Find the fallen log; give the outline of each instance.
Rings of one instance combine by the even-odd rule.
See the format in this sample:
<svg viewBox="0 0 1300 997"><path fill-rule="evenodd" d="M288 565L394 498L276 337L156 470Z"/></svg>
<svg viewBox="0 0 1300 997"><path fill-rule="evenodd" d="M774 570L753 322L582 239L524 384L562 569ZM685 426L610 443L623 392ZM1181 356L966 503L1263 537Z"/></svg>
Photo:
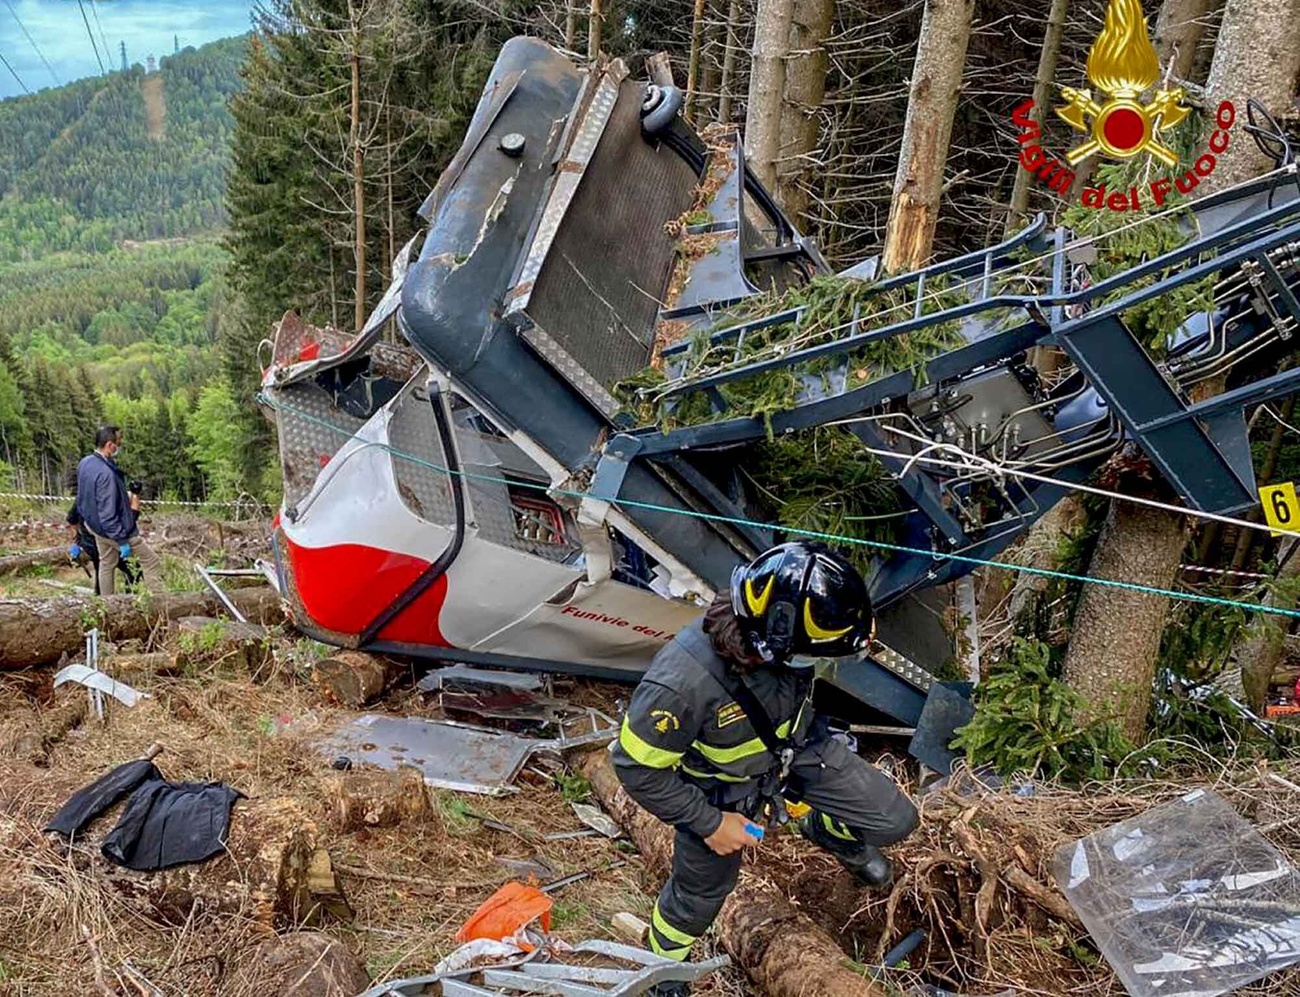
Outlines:
<svg viewBox="0 0 1300 997"><path fill-rule="evenodd" d="M274 654L264 626L230 619L221 619L205 616L187 616L173 621L170 635L175 639L177 665L183 670L195 670L210 666L215 666L227 670L243 671L256 678L265 676L274 662Z"/></svg>
<svg viewBox="0 0 1300 997"><path fill-rule="evenodd" d="M74 686L56 691L50 705L37 713L33 713L10 723L5 740L3 754L39 767L47 766L50 749L65 738L69 732L82 724L89 713L89 702L84 687Z"/></svg>
<svg viewBox="0 0 1300 997"><path fill-rule="evenodd" d="M59 597L48 599L0 599L0 671L32 667L57 660L62 653L76 654L84 645L84 633L97 625L103 638L115 641L147 638L156 626L166 621L187 616L213 616L224 611L215 595L203 592L182 592L147 596L117 595L104 598ZM247 618L270 625L284 619L278 594L269 587L235 591L229 597Z"/></svg>
<svg viewBox="0 0 1300 997"><path fill-rule="evenodd" d="M68 556L66 547L52 547L30 552L0 557L0 576L39 566L64 564L68 563Z"/></svg>
<svg viewBox="0 0 1300 997"><path fill-rule="evenodd" d="M740 881L724 905L714 927L723 946L759 989L770 997L885 997L885 990L849 967L849 958L832 936L791 904L781 890L742 869ZM633 840L652 870L666 876L671 863L673 831L640 808L624 791L615 774L606 751L590 751L578 764L603 806Z"/></svg>
<svg viewBox="0 0 1300 997"><path fill-rule="evenodd" d="M391 827L402 823L427 821L433 817L432 802L421 772L413 767L403 766L394 771L362 770L343 773L328 780L326 792L332 803L335 821L339 830L348 832L368 827Z"/></svg>
<svg viewBox="0 0 1300 997"><path fill-rule="evenodd" d="M313 664L312 680L333 702L354 708L360 708L378 699L406 671L401 665L362 651L352 650L339 650Z"/></svg>

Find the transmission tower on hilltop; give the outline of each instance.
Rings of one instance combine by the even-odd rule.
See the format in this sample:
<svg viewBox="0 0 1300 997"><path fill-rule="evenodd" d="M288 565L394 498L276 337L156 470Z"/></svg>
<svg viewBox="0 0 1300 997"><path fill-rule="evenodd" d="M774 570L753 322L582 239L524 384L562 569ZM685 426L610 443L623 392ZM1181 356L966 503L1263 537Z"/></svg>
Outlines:
<svg viewBox="0 0 1300 997"><path fill-rule="evenodd" d="M125 42L120 40L121 68L124 73L128 70L128 63Z"/></svg>

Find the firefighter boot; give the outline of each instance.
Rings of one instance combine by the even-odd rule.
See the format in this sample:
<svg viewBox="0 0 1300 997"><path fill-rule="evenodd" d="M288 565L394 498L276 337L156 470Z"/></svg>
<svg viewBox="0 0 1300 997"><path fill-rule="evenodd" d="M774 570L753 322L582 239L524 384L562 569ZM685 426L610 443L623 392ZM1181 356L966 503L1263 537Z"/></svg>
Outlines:
<svg viewBox="0 0 1300 997"><path fill-rule="evenodd" d="M798 821L799 828L804 837L834 855L841 865L866 886L879 889L889 885L893 877L893 867L889 859L875 846L862 842L850 828L826 814L813 810Z"/></svg>

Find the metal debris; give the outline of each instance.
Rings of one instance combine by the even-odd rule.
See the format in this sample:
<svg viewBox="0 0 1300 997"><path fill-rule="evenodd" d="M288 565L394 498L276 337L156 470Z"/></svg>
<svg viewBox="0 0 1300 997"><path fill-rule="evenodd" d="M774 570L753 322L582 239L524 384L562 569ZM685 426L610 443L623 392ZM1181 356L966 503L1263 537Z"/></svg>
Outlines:
<svg viewBox="0 0 1300 997"><path fill-rule="evenodd" d="M572 954L601 956L613 966L579 966L543 960L544 950L528 956L502 957L491 966L480 965L483 953L471 952L468 959L462 957L460 948L440 964L441 969L429 975L380 984L364 992L358 997L416 997L430 984L440 983L443 997L504 997L509 994L545 994L557 997L634 997L660 983L674 981L694 983L731 964L727 955L698 962L678 962L664 958L645 949L605 940L590 940L572 947Z"/></svg>
<svg viewBox="0 0 1300 997"><path fill-rule="evenodd" d="M141 692L128 685L118 682L105 673L83 664L71 664L59 671L54 678L54 686L57 687L68 682L75 682L87 687L93 693L106 693L128 707L134 707L141 699L150 697L148 693Z"/></svg>
<svg viewBox="0 0 1300 997"><path fill-rule="evenodd" d="M582 881L598 874L618 869L627 865L626 860L616 860L599 869L581 871L551 882L541 887L542 893L551 893L571 884Z"/></svg>
<svg viewBox="0 0 1300 997"><path fill-rule="evenodd" d="M233 571L217 569L211 570L202 565L196 563L194 566L197 573L207 586L219 599L234 619L241 623L248 623L247 618L243 615L217 583L214 576L218 571L226 575L233 574ZM260 572L251 572L260 576Z"/></svg>
<svg viewBox="0 0 1300 997"><path fill-rule="evenodd" d="M538 857L531 859L517 859L497 856L492 860L504 869L513 877L525 880L532 878L540 882L553 879L557 874L557 870L552 867L544 858Z"/></svg>
<svg viewBox="0 0 1300 997"><path fill-rule="evenodd" d="M425 691L438 691L446 688L447 684L496 687L505 687L522 691L539 691L545 686L542 676L536 674L502 670L489 670L474 668L460 663L452 666L433 671L423 677L417 684L418 688Z"/></svg>
<svg viewBox="0 0 1300 997"><path fill-rule="evenodd" d="M609 838L619 838L622 834L622 828L613 820L595 806L572 802L569 804L577 817L588 827Z"/></svg>
<svg viewBox="0 0 1300 997"><path fill-rule="evenodd" d="M511 784L530 757L540 751L561 751L581 745L609 741L618 735L616 727L568 738L536 739L451 721L436 721L419 718L366 714L345 724L316 746L329 759L345 754L354 764L369 763L390 770L406 764L419 768L429 786L457 791L494 795L515 791Z"/></svg>

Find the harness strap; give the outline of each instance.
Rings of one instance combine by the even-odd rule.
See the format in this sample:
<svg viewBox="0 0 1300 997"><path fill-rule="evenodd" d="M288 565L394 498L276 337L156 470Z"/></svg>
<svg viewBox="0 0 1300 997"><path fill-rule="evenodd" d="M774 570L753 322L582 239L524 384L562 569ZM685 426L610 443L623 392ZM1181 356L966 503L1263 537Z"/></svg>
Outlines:
<svg viewBox="0 0 1300 997"><path fill-rule="evenodd" d="M808 683L808 692L785 738L779 735L771 717L742 675L735 673L714 653L706 635L691 631L682 643L690 655L726 693L740 705L758 736L773 759L773 769L779 771L778 786L785 781L793 755L793 743L807 700L811 695L811 682Z"/></svg>

